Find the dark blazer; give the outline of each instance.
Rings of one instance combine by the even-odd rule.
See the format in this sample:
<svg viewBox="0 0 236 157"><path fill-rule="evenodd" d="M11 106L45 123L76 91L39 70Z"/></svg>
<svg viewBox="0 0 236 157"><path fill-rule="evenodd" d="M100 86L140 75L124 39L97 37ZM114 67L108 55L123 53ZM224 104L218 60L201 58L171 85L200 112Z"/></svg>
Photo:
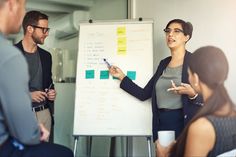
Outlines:
<svg viewBox="0 0 236 157"><path fill-rule="evenodd" d="M38 51L39 53L42 66L43 80L42 79L43 83L43 89L48 88L49 86L52 82L52 75L51 71L52 67L52 58L50 53L39 47L38 46ZM23 56L25 52L23 48L22 41L18 42L15 46L20 49L20 50L23 54Z"/></svg>
<svg viewBox="0 0 236 157"><path fill-rule="evenodd" d="M158 66L157 70L153 76L149 81L144 88L142 88L137 85L131 80L126 76L122 81L120 85L121 88L132 95L139 99L143 101L152 98L152 110L153 114L152 123L153 141L157 140L157 132L159 127L159 123L158 106L156 98L156 93L155 86L159 78L169 63L171 59L171 55L161 61ZM193 100L189 100L188 95L182 95L181 98L183 105L183 109L184 115L183 113L184 119L184 124L186 125L189 120L191 119L201 106L202 104L202 97L200 96ZM188 66L186 60L187 62L188 58L191 54L190 52L186 51L184 58L182 73L182 80L180 80L184 83L189 83L188 78L188 74L187 70Z"/></svg>
<svg viewBox="0 0 236 157"><path fill-rule="evenodd" d="M42 77L43 86L42 84L43 89L48 88L53 81L52 80L52 71L51 73L52 65L52 58L50 53L43 49L39 47L38 46L38 50L42 66L42 75L43 79ZM21 41L14 45L18 48L19 48L23 55L24 55L25 52L23 48L22 41ZM49 101L50 105L49 104L50 109L50 111L52 114L54 110L53 107L53 102L51 101ZM54 88L53 86L52 88Z"/></svg>

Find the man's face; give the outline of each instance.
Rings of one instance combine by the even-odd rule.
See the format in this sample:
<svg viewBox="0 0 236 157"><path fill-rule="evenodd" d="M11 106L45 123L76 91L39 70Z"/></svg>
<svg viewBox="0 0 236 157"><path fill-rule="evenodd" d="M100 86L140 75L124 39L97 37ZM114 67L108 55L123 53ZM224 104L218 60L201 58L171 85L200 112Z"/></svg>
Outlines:
<svg viewBox="0 0 236 157"><path fill-rule="evenodd" d="M32 37L33 41L37 44L42 44L40 45L44 44L44 41L49 34L49 31L44 31L47 30L48 26L48 20L44 19L42 19L38 21L37 27L33 27L34 31L33 30Z"/></svg>

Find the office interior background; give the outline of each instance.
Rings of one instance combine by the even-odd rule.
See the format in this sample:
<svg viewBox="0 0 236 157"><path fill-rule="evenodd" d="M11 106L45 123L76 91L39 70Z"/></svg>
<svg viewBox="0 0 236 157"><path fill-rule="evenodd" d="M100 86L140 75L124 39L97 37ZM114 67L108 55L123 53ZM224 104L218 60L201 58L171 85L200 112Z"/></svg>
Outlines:
<svg viewBox="0 0 236 157"><path fill-rule="evenodd" d="M76 61L78 52L79 28L80 21L97 20L114 20L132 18L154 19L154 31L153 35L154 39L154 54L153 59L154 69L155 71L160 60L169 55L169 51L165 43L165 38L163 29L168 22L175 18L180 18L191 22L194 28L192 39L188 42L187 47L188 51L193 51L201 46L210 45L218 46L225 52L230 64L230 70L226 85L231 96L234 102L236 102L236 73L234 69L236 56L236 0L180 0L176 1L172 0L39 0L27 0L26 6L27 10L39 10L49 15L49 20L50 34L42 47L50 51L53 57L53 78L57 92L57 98L55 102L55 115L54 138L54 142L62 144L73 149L74 142L73 131L73 121L75 93ZM77 156L92 156L96 157L109 156L130 156L141 157L148 156L148 151L147 142L145 137L117 137L115 143L111 143L111 137L91 137L80 137L78 143ZM16 35L9 36L9 40L16 44L23 36L23 31Z"/></svg>

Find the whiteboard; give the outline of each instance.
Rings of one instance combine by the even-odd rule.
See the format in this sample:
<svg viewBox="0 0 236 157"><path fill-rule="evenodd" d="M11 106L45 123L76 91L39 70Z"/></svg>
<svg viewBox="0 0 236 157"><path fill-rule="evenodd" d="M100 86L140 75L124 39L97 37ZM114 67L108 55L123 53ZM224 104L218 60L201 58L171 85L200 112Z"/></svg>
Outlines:
<svg viewBox="0 0 236 157"><path fill-rule="evenodd" d="M118 66L122 69L124 73L140 86L144 87L153 74L153 21L102 21L104 22L82 23L80 24L79 39L79 46L77 62L76 85L74 120L73 135L97 136L147 136L152 136L152 119L151 104L149 100L143 102L125 92L119 87L120 81L110 75L109 75L107 66L103 59L105 58L110 64Z"/></svg>

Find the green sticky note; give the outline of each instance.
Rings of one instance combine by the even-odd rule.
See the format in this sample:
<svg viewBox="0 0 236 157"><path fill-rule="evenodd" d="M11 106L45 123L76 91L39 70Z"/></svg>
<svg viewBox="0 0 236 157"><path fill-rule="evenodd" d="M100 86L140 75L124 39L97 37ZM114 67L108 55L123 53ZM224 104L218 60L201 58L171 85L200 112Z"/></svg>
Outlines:
<svg viewBox="0 0 236 157"><path fill-rule="evenodd" d="M107 70L102 70L104 71L100 71L100 79L109 79L109 71Z"/></svg>
<svg viewBox="0 0 236 157"><path fill-rule="evenodd" d="M85 73L85 78L88 79L94 79L95 75L95 71L93 70L86 70Z"/></svg>
<svg viewBox="0 0 236 157"><path fill-rule="evenodd" d="M135 80L136 78L136 71L127 71L127 78L128 76L131 80Z"/></svg>

